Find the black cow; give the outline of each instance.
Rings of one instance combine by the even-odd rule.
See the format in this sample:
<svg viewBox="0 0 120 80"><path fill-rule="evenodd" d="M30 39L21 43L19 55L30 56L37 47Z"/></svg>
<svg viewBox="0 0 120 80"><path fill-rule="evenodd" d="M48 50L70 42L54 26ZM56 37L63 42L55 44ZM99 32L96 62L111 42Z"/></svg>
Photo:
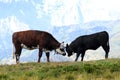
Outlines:
<svg viewBox="0 0 120 80"><path fill-rule="evenodd" d="M54 50L58 53L63 55L67 55L66 54L64 50L64 43L60 43L49 33L44 31L32 30L29 30L25 31L15 32L12 37L12 39L15 49L15 53L13 51L13 55L15 54L16 58L16 63L19 63L19 59L21 54L22 48L25 48L30 50L38 48L39 50L39 55L38 62L40 62L40 59L42 55L42 52L45 51L46 53L47 60L49 63L49 51Z"/></svg>
<svg viewBox="0 0 120 80"><path fill-rule="evenodd" d="M70 45L67 44L66 47L66 51L68 54L68 56L70 56L74 53L77 53L75 61L77 61L80 54L81 54L81 60L82 62L85 54L85 51L89 49L95 50L101 46L102 46L102 47L105 51L106 54L105 55L106 60L108 57L108 53L110 48L109 45L109 36L107 32L105 31L101 31L103 32L93 33L95 34L81 36L77 38L73 41L72 41Z"/></svg>

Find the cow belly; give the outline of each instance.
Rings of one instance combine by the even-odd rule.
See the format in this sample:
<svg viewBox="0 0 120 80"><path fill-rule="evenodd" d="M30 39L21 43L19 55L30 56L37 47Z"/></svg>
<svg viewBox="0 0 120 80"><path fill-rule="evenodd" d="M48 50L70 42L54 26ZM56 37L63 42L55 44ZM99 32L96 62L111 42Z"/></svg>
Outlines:
<svg viewBox="0 0 120 80"><path fill-rule="evenodd" d="M39 47L39 45L35 46L28 46L24 44L21 44L21 47L29 50L38 49Z"/></svg>
<svg viewBox="0 0 120 80"><path fill-rule="evenodd" d="M45 52L45 53L49 53L51 51L46 49L45 49L41 50Z"/></svg>
<svg viewBox="0 0 120 80"><path fill-rule="evenodd" d="M100 47L98 46L96 46L90 49L96 50L96 49Z"/></svg>
<svg viewBox="0 0 120 80"><path fill-rule="evenodd" d="M99 45L98 45L92 44L94 45L89 45L85 48L95 50L101 46Z"/></svg>

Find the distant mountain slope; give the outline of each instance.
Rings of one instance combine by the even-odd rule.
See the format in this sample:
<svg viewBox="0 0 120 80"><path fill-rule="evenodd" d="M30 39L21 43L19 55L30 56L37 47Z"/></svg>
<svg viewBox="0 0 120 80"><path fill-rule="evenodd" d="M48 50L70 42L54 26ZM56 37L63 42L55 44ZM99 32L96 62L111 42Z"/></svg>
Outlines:
<svg viewBox="0 0 120 80"><path fill-rule="evenodd" d="M60 42L65 41L65 43L69 43L79 36L84 35L90 34L105 30L106 32L107 30L110 36L110 45L111 49L110 52L109 57L120 57L119 51L120 47L120 20L116 20L118 21L95 21L87 23L74 25L66 26L58 26L60 27L56 26L51 27L47 30ZM5 25L5 27L3 23L1 27L0 25L0 60L3 60L5 58L9 58L11 57L12 47L12 43L11 39L12 37L11 36L14 31L9 25ZM21 57L21 61L37 61L38 55L37 57L38 53L38 50L31 51L25 50L23 50L22 53ZM85 60L102 59L104 58L104 50L103 52L102 48L97 49L99 50L93 51L87 51L85 56ZM51 52L50 60L54 62L55 61L73 61L75 59L75 55L71 56L73 57L68 58L67 56L65 57L58 55L54 55L54 52ZM46 56L44 55L43 54L42 61L44 62L46 60ZM27 26L23 24L24 29L22 30L28 29L28 26ZM23 28L20 26L15 26L17 27L21 29ZM30 28L32 28L31 26Z"/></svg>

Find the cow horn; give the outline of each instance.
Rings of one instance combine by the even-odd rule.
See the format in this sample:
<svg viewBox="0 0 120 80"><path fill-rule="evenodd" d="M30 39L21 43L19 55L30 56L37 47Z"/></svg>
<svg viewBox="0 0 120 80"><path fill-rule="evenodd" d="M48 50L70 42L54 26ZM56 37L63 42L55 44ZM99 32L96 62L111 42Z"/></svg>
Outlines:
<svg viewBox="0 0 120 80"><path fill-rule="evenodd" d="M66 47L68 47L68 44L66 44Z"/></svg>

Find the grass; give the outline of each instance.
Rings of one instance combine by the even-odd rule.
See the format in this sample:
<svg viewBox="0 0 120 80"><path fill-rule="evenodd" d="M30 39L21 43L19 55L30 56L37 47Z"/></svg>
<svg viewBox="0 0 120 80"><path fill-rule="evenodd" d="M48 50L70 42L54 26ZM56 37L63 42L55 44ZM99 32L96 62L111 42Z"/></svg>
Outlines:
<svg viewBox="0 0 120 80"><path fill-rule="evenodd" d="M110 59L106 60L91 61L83 62L58 62L42 63L24 63L16 65L0 65L0 80L57 80L55 79L60 80L120 80L120 59Z"/></svg>

